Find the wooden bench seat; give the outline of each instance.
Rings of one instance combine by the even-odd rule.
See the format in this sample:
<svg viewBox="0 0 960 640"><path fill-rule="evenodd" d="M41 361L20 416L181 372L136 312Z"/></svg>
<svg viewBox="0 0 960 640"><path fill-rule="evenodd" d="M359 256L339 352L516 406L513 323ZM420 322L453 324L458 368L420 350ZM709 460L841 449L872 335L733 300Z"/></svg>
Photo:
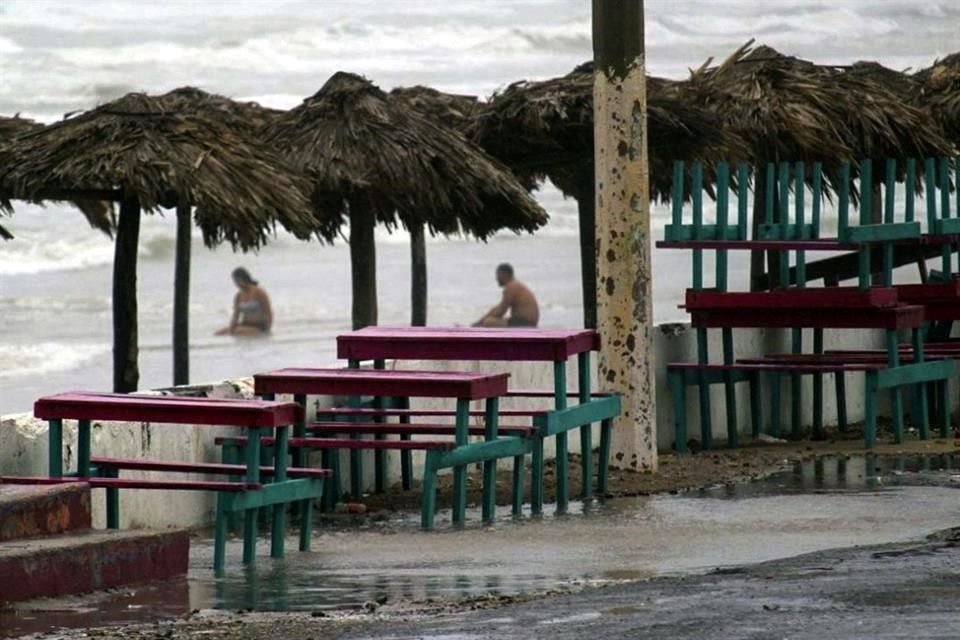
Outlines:
<svg viewBox="0 0 960 640"><path fill-rule="evenodd" d="M445 440L367 440L335 438L295 437L289 439L290 446L308 449L359 449L386 450L390 449L399 450L449 450L456 447L456 442ZM243 446L248 442L246 437L219 437L214 440L217 445L229 444ZM261 444L265 446L272 446L275 442L274 438L261 438Z"/></svg>
<svg viewBox="0 0 960 640"><path fill-rule="evenodd" d="M287 368L254 375L255 394L260 395L282 393L321 395L455 398L474 400L502 397L506 393L509 374L479 374L475 373L350 369Z"/></svg>
<svg viewBox="0 0 960 640"><path fill-rule="evenodd" d="M702 310L750 308L754 309L780 309L827 308L832 309L845 308L862 309L867 308L892 307L898 304L898 289L893 287L873 287L866 289L860 289L856 287L827 287L823 288L793 288L782 290L747 292L733 292L710 290L698 290L688 289L685 296L685 308L691 311Z"/></svg>
<svg viewBox="0 0 960 640"><path fill-rule="evenodd" d="M361 417L369 418L384 417L453 417L457 414L454 410L408 409L393 408L385 409L338 407L317 410L318 415L325 416ZM544 415L550 410L546 409L522 409L518 410L502 410L498 412L500 417L531 417ZM470 411L469 416L474 417L485 417L486 411Z"/></svg>
<svg viewBox="0 0 960 640"><path fill-rule="evenodd" d="M924 306L899 304L893 307L867 308L840 308L825 310L823 306L805 307L779 307L766 309L721 307L717 308L699 308L691 311L693 327L698 328L836 328L901 330L921 327L926 319Z"/></svg>
<svg viewBox="0 0 960 640"><path fill-rule="evenodd" d="M51 485L70 483L87 483L91 488L124 489L186 490L195 490L223 492L238 492L262 489L262 484L254 483L219 481L197 481L154 479L111 478L97 477L36 477L14 476L0 476L0 484Z"/></svg>
<svg viewBox="0 0 960 640"><path fill-rule="evenodd" d="M336 421L334 422L313 422L308 427L308 431L315 433L346 434L386 434L409 435L455 435L455 425L449 424L432 424L380 423L372 422L356 423ZM499 425L496 432L500 435L531 437L537 433L537 429L532 426L508 425ZM472 436L485 436L485 430L483 425L470 426L467 433Z"/></svg>
<svg viewBox="0 0 960 640"><path fill-rule="evenodd" d="M91 457L91 464L96 467L101 468L149 471L162 471L217 475L245 475L247 470L246 465L214 463L195 463L176 461L166 461L101 457ZM303 477L326 478L331 477L331 471L327 469L301 468L287 468L286 472L289 477ZM261 476L274 476L275 468L271 466L260 466L260 472Z"/></svg>

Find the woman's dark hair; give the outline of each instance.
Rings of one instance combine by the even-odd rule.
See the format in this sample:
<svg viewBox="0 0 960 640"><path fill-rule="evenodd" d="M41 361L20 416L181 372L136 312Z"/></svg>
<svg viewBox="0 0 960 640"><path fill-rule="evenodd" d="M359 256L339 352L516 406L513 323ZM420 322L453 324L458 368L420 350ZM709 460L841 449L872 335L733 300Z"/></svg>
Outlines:
<svg viewBox="0 0 960 640"><path fill-rule="evenodd" d="M258 281L254 280L251 275L244 267L239 267L234 269L232 273L232 277L236 280L246 284L254 285L255 286L259 284Z"/></svg>

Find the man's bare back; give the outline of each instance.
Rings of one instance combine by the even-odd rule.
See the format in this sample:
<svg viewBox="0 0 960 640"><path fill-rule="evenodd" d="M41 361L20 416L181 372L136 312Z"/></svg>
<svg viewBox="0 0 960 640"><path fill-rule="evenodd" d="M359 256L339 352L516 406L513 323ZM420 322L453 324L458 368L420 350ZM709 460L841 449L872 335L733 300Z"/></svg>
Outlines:
<svg viewBox="0 0 960 640"><path fill-rule="evenodd" d="M475 326L492 327L537 327L540 317L538 302L532 291L523 283L513 277L513 268L506 263L497 268L497 282L504 289L500 303L488 311L486 315L473 325Z"/></svg>

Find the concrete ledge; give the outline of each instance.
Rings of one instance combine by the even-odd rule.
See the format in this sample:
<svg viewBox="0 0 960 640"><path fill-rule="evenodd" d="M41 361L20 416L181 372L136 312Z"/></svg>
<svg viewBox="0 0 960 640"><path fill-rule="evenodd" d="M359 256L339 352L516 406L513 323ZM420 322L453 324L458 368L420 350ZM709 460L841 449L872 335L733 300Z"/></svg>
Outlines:
<svg viewBox="0 0 960 640"><path fill-rule="evenodd" d="M34 598L77 594L119 586L185 575L188 567L189 537L186 531L97 531L3 543L0 549L0 603L21 601Z"/></svg>
<svg viewBox="0 0 960 640"><path fill-rule="evenodd" d="M39 487L33 487L10 485L0 485L0 542L57 534L64 532L89 529L92 525L91 520L90 489L82 485L59 485Z"/></svg>

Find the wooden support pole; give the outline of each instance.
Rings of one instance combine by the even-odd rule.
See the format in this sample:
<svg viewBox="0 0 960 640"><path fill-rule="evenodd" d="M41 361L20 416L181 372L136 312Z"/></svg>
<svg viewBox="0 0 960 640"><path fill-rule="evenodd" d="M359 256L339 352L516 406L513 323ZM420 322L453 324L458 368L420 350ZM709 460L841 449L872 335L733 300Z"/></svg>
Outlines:
<svg viewBox="0 0 960 640"><path fill-rule="evenodd" d="M427 326L428 289L425 226L421 223L410 223L409 227L411 254L411 326Z"/></svg>
<svg viewBox="0 0 960 640"><path fill-rule="evenodd" d="M189 307L190 289L191 235L192 225L190 204L182 203L177 206L177 224L175 260L173 319L173 385L189 385Z"/></svg>
<svg viewBox="0 0 960 640"><path fill-rule="evenodd" d="M596 214L598 325L602 341L599 362L599 377L604 388L622 393L622 415L616 422L612 438L613 464L622 468L655 471L657 467L656 422L653 369L651 259L643 8L643 0L593 0L594 84L594 126L597 205Z"/></svg>
<svg viewBox="0 0 960 640"><path fill-rule="evenodd" d="M126 393L137 390L139 382L138 357L137 259L141 214L139 202L135 196L129 196L122 199L120 209L115 245L115 253L113 269L113 361L114 365L113 378L113 392Z"/></svg>
<svg viewBox="0 0 960 640"><path fill-rule="evenodd" d="M361 197L350 199L350 246L352 289L352 324L354 330L377 324L377 293L375 243L374 237L375 215L368 202Z"/></svg>
<svg viewBox="0 0 960 640"><path fill-rule="evenodd" d="M579 170L575 176L577 195L581 259L581 276L583 303L583 316L584 328L591 329L597 329L597 306L596 225L596 198L593 168L591 164L589 170Z"/></svg>

